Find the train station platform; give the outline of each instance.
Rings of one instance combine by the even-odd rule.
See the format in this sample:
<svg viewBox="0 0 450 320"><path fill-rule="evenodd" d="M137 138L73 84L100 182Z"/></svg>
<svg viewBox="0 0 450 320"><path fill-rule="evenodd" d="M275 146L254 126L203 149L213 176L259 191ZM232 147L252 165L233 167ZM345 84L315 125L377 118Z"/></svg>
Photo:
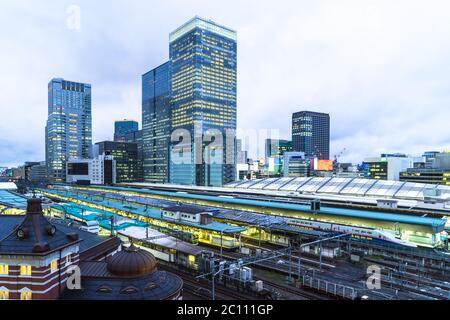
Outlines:
<svg viewBox="0 0 450 320"><path fill-rule="evenodd" d="M386 222L394 224L398 223L403 224L421 226L433 233L438 233L444 231L446 223L446 218L436 218L396 213L390 213L382 211L368 210L360 210L343 208L327 207L323 206L318 210L312 210L310 206L305 204L300 204L278 201L248 199L233 197L229 197L199 194L184 192L178 192L126 187L97 187L93 186L89 188L108 191L109 190L117 192L141 194L145 195L161 197L171 199L177 199L187 201L191 200L195 203L223 207L228 205L228 208L246 208L253 209L257 208L277 210L279 212L303 212L317 217L324 216L332 216L345 218Z"/></svg>
<svg viewBox="0 0 450 320"><path fill-rule="evenodd" d="M192 228L201 229L212 232L227 234L237 234L247 230L244 228L217 222L213 222L208 224L203 224L187 221L170 219L163 217L161 210L154 209L144 206L134 205L116 200L106 199L99 197L93 197L74 192L52 189L40 189L46 196L56 196L69 201L73 200L88 204L88 208L104 208L112 210L116 212L123 212L129 215L134 215L137 217L142 217L157 220L164 221L168 223Z"/></svg>

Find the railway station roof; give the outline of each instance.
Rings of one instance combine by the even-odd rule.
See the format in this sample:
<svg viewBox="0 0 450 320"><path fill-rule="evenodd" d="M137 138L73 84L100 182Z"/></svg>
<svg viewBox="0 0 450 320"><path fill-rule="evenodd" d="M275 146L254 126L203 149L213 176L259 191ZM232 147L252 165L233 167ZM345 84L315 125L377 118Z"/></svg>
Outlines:
<svg viewBox="0 0 450 320"><path fill-rule="evenodd" d="M7 190L1 189L0 190L0 204L10 208L14 208L25 209L27 206L27 199L24 197L18 195Z"/></svg>
<svg viewBox="0 0 450 320"><path fill-rule="evenodd" d="M277 201L263 200L247 199L236 197L226 197L214 195L209 195L181 192L155 190L126 187L100 187L98 188L109 189L119 191L158 195L189 199L193 199L207 201L231 204L251 206L305 212L309 212L320 215L320 214L365 219L391 222L394 223L399 223L421 225L432 228L434 232L440 232L444 230L447 219L439 218L435 218L396 213L390 213L372 210L361 210L345 208L327 207L322 206L321 211L312 211L310 205Z"/></svg>
<svg viewBox="0 0 450 320"><path fill-rule="evenodd" d="M119 210L128 212L134 214L168 222L206 230L215 232L230 233L240 233L246 230L245 228L233 226L226 224L217 222L213 222L205 225L198 223L181 220L176 220L165 218L162 215L161 210L154 209L143 206L133 205L110 199L103 199L95 198L95 202L93 197L84 197L80 194L68 191L61 191L53 189L45 189L44 192L51 193L62 196L66 196L96 205L104 206L113 210ZM93 210L89 207L87 207L91 211Z"/></svg>
<svg viewBox="0 0 450 320"><path fill-rule="evenodd" d="M427 184L407 182L378 180L359 178L300 177L295 178L279 178L277 179L271 178L251 180L245 180L231 183L225 186L225 188L232 189L237 189L278 191L323 194L348 195L361 196L387 197L397 199L424 200L424 191L429 190L439 189L443 195L450 195L450 186L445 186L433 184Z"/></svg>
<svg viewBox="0 0 450 320"><path fill-rule="evenodd" d="M286 232L296 234L300 234L319 237L328 234L325 232L295 227L295 226L288 225L283 217L262 215L255 213L243 211L225 210L217 210L214 214L214 218L233 221L258 226L276 231Z"/></svg>
<svg viewBox="0 0 450 320"><path fill-rule="evenodd" d="M170 236L165 235L165 234L153 229L149 228L148 231L148 239L147 236L147 228L135 226L132 226L119 231L120 235L134 239L146 242L150 244L154 244L165 248L174 249L180 252L195 256L200 255L204 250L198 247L177 239L177 238Z"/></svg>

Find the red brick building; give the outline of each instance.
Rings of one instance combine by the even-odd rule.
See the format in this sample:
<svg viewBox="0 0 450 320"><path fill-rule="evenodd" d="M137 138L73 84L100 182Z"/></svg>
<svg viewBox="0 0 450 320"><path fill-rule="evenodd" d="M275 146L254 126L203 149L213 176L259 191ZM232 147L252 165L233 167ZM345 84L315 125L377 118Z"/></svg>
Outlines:
<svg viewBox="0 0 450 320"><path fill-rule="evenodd" d="M40 299L38 300L58 299L65 289L69 269L80 264L80 259L92 261L102 261L118 250L121 241L115 237L102 237L61 224L56 225L49 222L42 213L41 200L37 199L29 199L26 216L0 216L0 299L23 300Z"/></svg>

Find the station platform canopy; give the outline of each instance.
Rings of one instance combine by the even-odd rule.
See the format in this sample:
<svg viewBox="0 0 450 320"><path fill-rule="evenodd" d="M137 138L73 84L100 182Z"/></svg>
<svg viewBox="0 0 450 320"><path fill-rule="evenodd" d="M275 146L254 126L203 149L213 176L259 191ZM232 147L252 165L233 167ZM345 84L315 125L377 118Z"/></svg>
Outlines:
<svg viewBox="0 0 450 320"><path fill-rule="evenodd" d="M391 181L357 178L340 178L318 177L304 177L290 178L284 177L282 178L271 178L251 180L244 180L226 185L225 188L250 190L254 189L263 190L305 193L322 194L363 196L372 197L384 197L397 199L424 200L424 191L434 190L435 189L439 190L443 198L450 197L450 186L395 181Z"/></svg>
<svg viewBox="0 0 450 320"><path fill-rule="evenodd" d="M161 210L153 209L148 207L128 204L118 200L97 198L86 196L79 192L71 192L67 190L46 189L42 189L42 192L57 195L55 196L67 197L88 203L92 203L94 205L112 209L113 210L124 211L128 213L146 217L167 222L215 232L220 232L226 234L240 233L245 231L245 228L232 226L223 223L215 222L207 224L203 224L181 220L174 220L163 217Z"/></svg>
<svg viewBox="0 0 450 320"><path fill-rule="evenodd" d="M307 204L291 203L288 201L274 201L259 199L245 198L237 196L229 197L225 197L214 195L208 195L184 192L164 191L159 190L125 187L100 187L104 190L111 190L125 192L130 192L161 196L165 196L169 198L186 199L197 200L214 203L256 207L269 208L317 214L319 217L321 214L326 215L364 219L397 223L420 225L432 229L435 233L443 231L447 220L443 218L437 218L422 216L416 216L404 213L391 213L374 210L364 210L344 208L328 207L323 207L318 211L311 210L311 206ZM317 184L317 179L314 183Z"/></svg>
<svg viewBox="0 0 450 320"><path fill-rule="evenodd" d="M14 191L18 189L16 184L12 182L0 182L0 190L10 190Z"/></svg>
<svg viewBox="0 0 450 320"><path fill-rule="evenodd" d="M315 230L300 228L289 225L283 217L275 216L271 216L254 213L245 211L225 210L220 210L214 213L214 217L218 219L230 221L257 226L275 231L285 232L295 234L299 234L311 236L320 237L325 235L328 233Z"/></svg>
<svg viewBox="0 0 450 320"><path fill-rule="evenodd" d="M25 209L27 206L27 199L24 197L18 195L8 190L4 189L0 189L0 205L2 205L6 207L11 208Z"/></svg>
<svg viewBox="0 0 450 320"><path fill-rule="evenodd" d="M165 235L165 234L154 229L134 226L120 230L118 233L122 236L152 244L162 247L175 250L189 255L198 256L205 250L196 246L180 240L174 237Z"/></svg>

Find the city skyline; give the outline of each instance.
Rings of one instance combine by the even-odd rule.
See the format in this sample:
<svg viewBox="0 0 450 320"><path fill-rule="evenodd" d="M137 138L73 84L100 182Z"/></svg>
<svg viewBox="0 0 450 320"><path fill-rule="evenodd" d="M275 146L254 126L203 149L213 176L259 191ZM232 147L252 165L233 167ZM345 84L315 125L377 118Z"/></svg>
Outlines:
<svg viewBox="0 0 450 320"><path fill-rule="evenodd" d="M0 166L15 166L27 161L42 161L45 157L44 127L47 102L46 85L50 79L60 77L74 81L92 84L93 142L112 140L114 120L123 119L140 119L141 106L140 75L168 60L167 35L179 25L197 15L231 27L238 32L238 129L280 129L280 138L289 139L291 114L302 109L331 114L331 157L345 147L348 151L341 159L358 163L368 156L376 156L383 152L400 152L420 154L426 151L448 149L450 136L446 127L450 98L445 90L449 85L447 77L449 43L445 40L450 33L450 23L446 21L442 7L427 6L425 11L415 2L408 1L408 18L403 13L402 5L381 2L376 5L357 4L343 8L325 1L313 5L302 2L294 8L294 2L285 1L294 10L268 9L268 4L249 5L237 10L233 2L228 9L214 9L212 4L200 1L196 6L174 1L181 8L172 13L165 4L155 8L162 18L154 19L147 30L134 34L149 10L147 6L131 4L124 9L119 3L106 8L97 21L98 5L78 0L82 29L72 30L66 25L70 14L67 4L56 4L48 11L45 2L38 9L19 1L2 6L0 23L14 27L16 21L9 18L20 16L23 27L14 39L4 34L7 50L3 51L1 85L8 94L0 97L0 104L10 117L27 123L26 130L19 129L17 121L5 121L0 128ZM27 95L15 94L18 78L28 79ZM136 21L124 19L128 25L119 22L118 15L136 16ZM57 43L58 50L42 45L43 42ZM394 18L397 13L403 18L401 26ZM425 21L418 29L414 24L417 20ZM282 31L275 37L273 31L273 26ZM35 53L31 59L24 58L27 52ZM273 40L273 45L267 46L267 39ZM270 65L263 62L271 59Z"/></svg>

